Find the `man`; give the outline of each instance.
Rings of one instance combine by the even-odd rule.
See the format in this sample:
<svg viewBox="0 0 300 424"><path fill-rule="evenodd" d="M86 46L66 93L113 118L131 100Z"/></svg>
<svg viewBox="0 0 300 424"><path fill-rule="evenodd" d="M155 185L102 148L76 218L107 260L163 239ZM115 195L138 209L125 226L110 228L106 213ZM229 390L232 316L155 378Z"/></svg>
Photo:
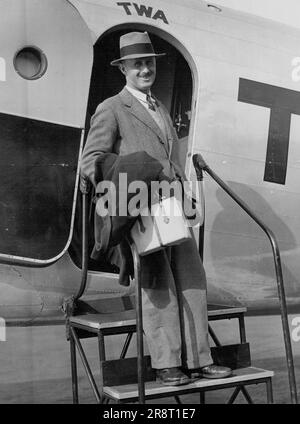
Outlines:
<svg viewBox="0 0 300 424"><path fill-rule="evenodd" d="M218 378L226 377L232 373L229 368L213 365L208 340L208 332L206 290L206 278L194 238L184 243L141 257L141 270L143 314L144 329L153 367L156 371L158 381L166 385L180 385L189 383L191 374L195 377ZM91 121L91 126L81 163L82 174L86 176L95 184L95 162L108 153L116 153L122 156L138 152L144 152L162 164L164 174L168 180L185 179L184 172L179 165L178 140L169 115L165 108L150 92L156 77L156 59L165 54L155 54L148 33L132 32L120 37L120 58L115 60L110 64L118 67L126 79L126 86L119 94L106 100L99 105Z"/></svg>

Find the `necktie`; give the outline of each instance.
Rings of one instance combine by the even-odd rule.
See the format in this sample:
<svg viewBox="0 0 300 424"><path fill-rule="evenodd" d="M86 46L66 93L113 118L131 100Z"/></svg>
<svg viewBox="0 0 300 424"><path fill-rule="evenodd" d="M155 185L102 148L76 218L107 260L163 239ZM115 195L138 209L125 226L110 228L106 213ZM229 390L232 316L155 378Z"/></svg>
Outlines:
<svg viewBox="0 0 300 424"><path fill-rule="evenodd" d="M146 99L148 106L150 110L154 111L156 110L155 105L155 101L150 98L152 97L148 94L147 93Z"/></svg>

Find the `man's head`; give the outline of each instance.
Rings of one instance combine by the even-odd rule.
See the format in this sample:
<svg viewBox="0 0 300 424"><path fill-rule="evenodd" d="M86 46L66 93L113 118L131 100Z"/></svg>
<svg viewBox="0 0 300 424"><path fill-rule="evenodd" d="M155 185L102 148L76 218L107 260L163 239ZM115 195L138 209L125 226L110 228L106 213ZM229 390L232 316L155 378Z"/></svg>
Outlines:
<svg viewBox="0 0 300 424"><path fill-rule="evenodd" d="M156 61L155 57L143 57L135 59L129 59L123 60L119 66L119 68L124 75L125 76L127 85L132 88L144 92L148 92L152 86L155 80L156 74Z"/></svg>
<svg viewBox="0 0 300 424"><path fill-rule="evenodd" d="M120 58L111 62L111 65L118 66L123 74L125 75L127 83L131 87L145 92L149 90L155 80L156 72L156 58L166 55L164 54L155 54L151 41L147 32L142 33L140 32L131 32L120 37Z"/></svg>

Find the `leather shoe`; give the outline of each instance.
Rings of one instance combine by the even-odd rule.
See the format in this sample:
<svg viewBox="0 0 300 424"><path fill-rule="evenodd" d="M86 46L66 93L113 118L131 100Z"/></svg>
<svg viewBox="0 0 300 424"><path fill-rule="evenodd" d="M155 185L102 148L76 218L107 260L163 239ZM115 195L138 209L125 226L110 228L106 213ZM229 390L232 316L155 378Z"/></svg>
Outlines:
<svg viewBox="0 0 300 424"><path fill-rule="evenodd" d="M177 367L173 367L171 368L157 369L156 372L156 377L157 381L164 385L170 386L174 386L183 385L190 383L190 378L186 375Z"/></svg>
<svg viewBox="0 0 300 424"><path fill-rule="evenodd" d="M232 370L228 367L220 366L212 364L207 366L200 368L200 372L201 376L202 377L210 379L216 379L229 377L232 373Z"/></svg>
<svg viewBox="0 0 300 424"><path fill-rule="evenodd" d="M201 368L196 368L194 369L184 369L184 373L192 380L196 380L197 379L202 378Z"/></svg>

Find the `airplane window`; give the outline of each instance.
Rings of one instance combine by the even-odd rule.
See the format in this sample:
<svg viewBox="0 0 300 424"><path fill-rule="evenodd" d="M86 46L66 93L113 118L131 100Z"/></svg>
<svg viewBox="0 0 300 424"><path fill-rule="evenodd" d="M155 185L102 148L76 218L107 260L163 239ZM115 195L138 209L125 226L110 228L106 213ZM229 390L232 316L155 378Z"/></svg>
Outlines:
<svg viewBox="0 0 300 424"><path fill-rule="evenodd" d="M19 75L25 79L30 80L34 80L40 78L46 72L47 66L47 59L45 55L41 50L36 47L27 46L22 49L15 55L14 62L14 66L16 71Z"/></svg>

